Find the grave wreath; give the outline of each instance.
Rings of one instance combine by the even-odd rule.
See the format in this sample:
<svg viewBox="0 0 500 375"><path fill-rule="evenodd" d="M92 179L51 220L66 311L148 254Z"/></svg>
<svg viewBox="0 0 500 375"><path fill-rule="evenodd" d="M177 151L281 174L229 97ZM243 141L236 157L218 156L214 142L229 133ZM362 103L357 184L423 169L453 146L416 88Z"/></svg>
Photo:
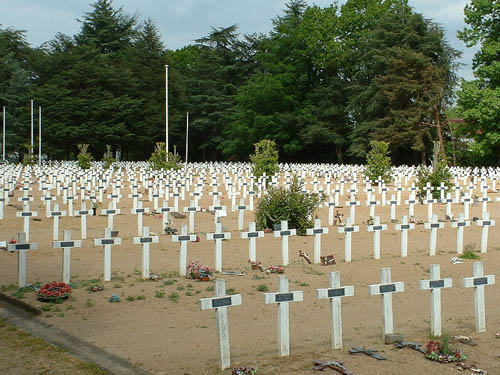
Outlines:
<svg viewBox="0 0 500 375"><path fill-rule="evenodd" d="M442 363L457 362L465 360L468 357L457 349L453 350L448 348L447 340L440 340L442 341L431 340L427 343L426 348L426 358L434 361Z"/></svg>
<svg viewBox="0 0 500 375"><path fill-rule="evenodd" d="M39 289L37 294L40 301L45 302L57 302L61 301L71 295L72 291L71 287L67 284L63 282L58 282L54 281L50 283L43 286Z"/></svg>

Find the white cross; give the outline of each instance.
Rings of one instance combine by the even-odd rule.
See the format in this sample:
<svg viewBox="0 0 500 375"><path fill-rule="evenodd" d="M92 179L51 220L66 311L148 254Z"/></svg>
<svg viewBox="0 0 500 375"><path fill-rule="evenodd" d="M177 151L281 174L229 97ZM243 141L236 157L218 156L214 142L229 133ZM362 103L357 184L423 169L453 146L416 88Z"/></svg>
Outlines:
<svg viewBox="0 0 500 375"><path fill-rule="evenodd" d="M52 248L63 248L62 260L62 264L63 282L69 285L71 277L71 248L76 247L81 248L81 240L71 240L71 230L63 230L63 241L52 241Z"/></svg>
<svg viewBox="0 0 500 375"><path fill-rule="evenodd" d="M481 243L481 253L486 253L487 251L488 235L488 230L489 226L495 226L495 221L490 219L489 218L489 214L487 211L483 216L483 220L477 220L476 223L477 226L482 226Z"/></svg>
<svg viewBox="0 0 500 375"><path fill-rule="evenodd" d="M469 197L471 196L465 196L462 199L463 204L464 202L464 215L465 219L469 219L469 208L472 201L473 200Z"/></svg>
<svg viewBox="0 0 500 375"><path fill-rule="evenodd" d="M196 205L194 201L192 199L189 206L183 208L183 212L189 213L189 219L188 217L189 227L189 233L194 233L195 219L195 213L200 211L200 207Z"/></svg>
<svg viewBox="0 0 500 375"><path fill-rule="evenodd" d="M273 232L275 238L280 237L282 238L282 258L283 266L288 266L289 262L288 239L289 236L293 236L296 235L296 229L288 229L288 222L286 221L281 221L280 227L281 229Z"/></svg>
<svg viewBox="0 0 500 375"><path fill-rule="evenodd" d="M241 238L244 239L248 239L249 241L249 260L252 262L256 262L256 239L259 238L263 238L264 236L264 231L256 231L256 223L254 222L250 222L249 224L249 228L248 232L242 232L241 234Z"/></svg>
<svg viewBox="0 0 500 375"><path fill-rule="evenodd" d="M352 200L345 202L350 208L350 215L351 221L354 225L355 221L355 208L360 205L360 202L355 200L354 195L351 194L351 199Z"/></svg>
<svg viewBox="0 0 500 375"><path fill-rule="evenodd" d="M398 205L399 204L397 200L396 200L394 195L392 193L391 197L390 202L389 202L391 206L390 214L391 218L391 222L394 222L396 219L396 205Z"/></svg>
<svg viewBox="0 0 500 375"><path fill-rule="evenodd" d="M468 221L464 219L464 214L459 212L458 216L458 220L455 222L451 222L451 226L455 228L457 228L457 254L460 254L459 255L463 253L463 236L464 228L470 226L470 221Z"/></svg>
<svg viewBox="0 0 500 375"><path fill-rule="evenodd" d="M404 203L409 205L409 215L410 217L414 217L414 206L417 202L418 201L414 198L414 194L416 194L412 191L408 200L404 201L406 202Z"/></svg>
<svg viewBox="0 0 500 375"><path fill-rule="evenodd" d="M142 236L133 237L133 243L142 245L142 275L143 279L148 279L150 276L150 251L149 245L152 243L159 243L159 236L150 236L149 227L146 226L142 228Z"/></svg>
<svg viewBox="0 0 500 375"><path fill-rule="evenodd" d="M137 205L130 209L130 213L137 215L137 234L139 237L142 233L142 215L148 212L149 212L149 208L144 208L142 207L142 203L140 200Z"/></svg>
<svg viewBox="0 0 500 375"><path fill-rule="evenodd" d="M359 226L356 226L352 225L351 219L349 216L346 220L346 224L342 227L338 227L338 233L344 233L345 235L345 262L351 262L351 239L353 231L354 232L359 232Z"/></svg>
<svg viewBox="0 0 500 375"><path fill-rule="evenodd" d="M180 249L180 253L179 274L182 276L186 275L187 257L187 242L194 242L197 240L197 236L193 234L189 236L187 230L187 225L181 225L181 235L172 235L172 242L180 242L181 244Z"/></svg>
<svg viewBox="0 0 500 375"><path fill-rule="evenodd" d="M246 205L244 205L244 200L240 198L240 202L238 206L233 207L233 211L239 211L238 218L238 230L243 230L244 220L244 212L248 209Z"/></svg>
<svg viewBox="0 0 500 375"><path fill-rule="evenodd" d="M87 220L86 218L88 214L89 216L89 211L87 210L86 205L84 201L82 201L81 204L81 209L76 212L76 216L80 216L81 218L81 239L86 239L87 237Z"/></svg>
<svg viewBox="0 0 500 375"><path fill-rule="evenodd" d="M21 212L16 212L16 216L19 217L23 217L23 224L24 222L23 228L24 232L26 235L26 241L29 242L30 240L30 223L29 221L30 217L35 217L37 216L37 212L29 210L29 205L24 203L23 207L23 211Z"/></svg>
<svg viewBox="0 0 500 375"><path fill-rule="evenodd" d="M384 340L386 335L393 333L393 320L392 297L392 293L397 292L404 292L404 282L391 282L391 268L381 268L381 284L375 284L369 285L369 291L370 295L382 295L383 323L383 330Z"/></svg>
<svg viewBox="0 0 500 375"><path fill-rule="evenodd" d="M112 237L112 232L111 228L105 228L104 233L104 238L94 239L94 246L104 246L104 281L111 281L111 272L112 254L112 250L111 246L116 245L121 245L121 238Z"/></svg>
<svg viewBox="0 0 500 375"><path fill-rule="evenodd" d="M428 208L428 221L431 221L433 216L433 204L439 202L435 199L427 199L422 202L425 204L427 204Z"/></svg>
<svg viewBox="0 0 500 375"><path fill-rule="evenodd" d="M415 228L415 224L411 223L408 223L408 217L403 215L402 219L402 223L400 224L396 224L395 227L396 230L401 230L401 257L407 257L408 239L408 230L412 230Z"/></svg>
<svg viewBox="0 0 500 375"><path fill-rule="evenodd" d="M138 199L142 197L142 194L136 193L138 192L133 192L133 193L128 195L129 198L133 198L133 208L135 208L137 207Z"/></svg>
<svg viewBox="0 0 500 375"><path fill-rule="evenodd" d="M441 202L446 204L446 215L451 219L453 218L453 214L451 208L451 204L456 202L451 197L451 193L448 192L446 195L446 199L442 199Z"/></svg>
<svg viewBox="0 0 500 375"><path fill-rule="evenodd" d="M279 356L288 356L290 351L289 344L289 302L299 302L303 301L303 291L297 291L289 292L288 283L288 276L278 276L278 293L264 293L265 300L265 304L271 304L278 303L278 340Z"/></svg>
<svg viewBox="0 0 500 375"><path fill-rule="evenodd" d="M483 262L475 262L473 265L473 277L463 278L463 288L469 288L474 287L475 314L476 330L478 332L486 332L485 309L485 305L484 286L489 285L495 284L495 275L490 275L484 276L483 266Z"/></svg>
<svg viewBox="0 0 500 375"><path fill-rule="evenodd" d="M206 233L207 240L215 240L215 258L216 262L215 266L215 270L222 273L222 240L231 239L231 232L223 232L221 223L217 223L215 226L215 233Z"/></svg>
<svg viewBox="0 0 500 375"><path fill-rule="evenodd" d="M240 294L230 295L232 296L226 296L225 280L215 280L215 298L208 298L200 299L200 304L201 310L214 309L216 310L216 316L218 340L218 344L219 366L221 370L223 370L230 367L230 354L229 335L227 311L227 307L234 306L242 304L242 298Z"/></svg>
<svg viewBox="0 0 500 375"><path fill-rule="evenodd" d="M17 243L13 244L7 244L7 251L11 252L18 251L18 287L21 288L26 286L26 255L28 250L34 250L38 249L38 243L28 243L26 240L26 233L18 233Z"/></svg>
<svg viewBox="0 0 500 375"><path fill-rule="evenodd" d="M440 229L444 228L444 223L438 222L438 217L435 213L432 218L432 221L424 223L424 227L425 229L429 229L431 230L430 239L429 255L431 256L435 256L436 252L437 234L437 230Z"/></svg>
<svg viewBox="0 0 500 375"><path fill-rule="evenodd" d="M306 235L310 236L314 235L314 264L318 264L320 263L321 251L321 235L324 234L328 234L328 228L326 227L321 228L321 220L319 219L315 219L314 224L314 228L312 228L306 229Z"/></svg>
<svg viewBox="0 0 500 375"><path fill-rule="evenodd" d="M164 200L163 202L163 206L159 208L159 209L162 214L162 233L165 233L165 231L169 223L169 214L172 210L172 208L170 207L168 207L168 202Z"/></svg>
<svg viewBox="0 0 500 375"><path fill-rule="evenodd" d="M336 271L337 272L330 272L329 274L330 288L326 289L316 289L317 295L317 299L329 299L331 308L331 341L332 349L340 349L343 347L342 330L341 297L354 296L354 286L347 286L341 287L340 280L340 272Z"/></svg>
<svg viewBox="0 0 500 375"><path fill-rule="evenodd" d="M106 215L108 218L108 223L107 227L111 230L113 229L113 219L114 215L120 214L120 210L115 208L113 208L113 204L110 202L109 201L108 209L102 209L101 212L102 215Z"/></svg>
<svg viewBox="0 0 500 375"><path fill-rule="evenodd" d="M430 280L419 280L419 288L422 290L431 290L431 334L435 336L441 336L441 288L448 288L452 287L452 278L447 278L441 279L440 274L440 264L430 264Z"/></svg>
<svg viewBox="0 0 500 375"><path fill-rule="evenodd" d="M226 206L224 206L220 205L220 203L218 199L215 200L215 205L209 206L209 210L214 212L214 222L216 225L219 221L219 218L227 216Z"/></svg>
<svg viewBox="0 0 500 375"><path fill-rule="evenodd" d="M66 216L66 211L59 211L59 204L55 202L54 207L54 211L51 211L48 216L53 218L53 240L58 240L59 226L59 218L62 216Z"/></svg>
<svg viewBox="0 0 500 375"><path fill-rule="evenodd" d="M385 230L387 230L387 225L385 224L380 224L380 218L377 216L375 216L373 221L373 225L371 225L367 226L367 231L370 232L374 232L374 238L373 242L374 248L374 259L380 259L380 231Z"/></svg>

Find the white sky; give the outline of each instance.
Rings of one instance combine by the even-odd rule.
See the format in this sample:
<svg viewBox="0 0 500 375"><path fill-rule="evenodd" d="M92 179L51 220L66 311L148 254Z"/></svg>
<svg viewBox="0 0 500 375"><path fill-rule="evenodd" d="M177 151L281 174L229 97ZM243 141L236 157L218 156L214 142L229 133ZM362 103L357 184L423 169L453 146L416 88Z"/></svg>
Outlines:
<svg viewBox="0 0 500 375"><path fill-rule="evenodd" d="M195 40L208 34L212 27L226 27L237 23L241 34L257 32L268 33L272 28L271 20L285 8L286 0L118 0L113 0L114 9L122 6L126 15L138 14L140 20L151 18L159 28L164 43L171 49L176 49L191 43ZM35 47L53 38L58 31L71 36L79 32L80 24L76 20L92 9L90 5L95 0L0 0L0 24L3 28L10 27L27 31L27 40ZM463 16L463 9L468 0L409 0L409 4L426 17L442 25L446 31L446 37L453 48L464 52L461 61L465 65L459 70L459 75L466 79L472 79L471 62L476 49L468 49L463 42L456 38L456 32L464 27ZM307 0L307 4L315 4L322 7L330 5L333 0Z"/></svg>

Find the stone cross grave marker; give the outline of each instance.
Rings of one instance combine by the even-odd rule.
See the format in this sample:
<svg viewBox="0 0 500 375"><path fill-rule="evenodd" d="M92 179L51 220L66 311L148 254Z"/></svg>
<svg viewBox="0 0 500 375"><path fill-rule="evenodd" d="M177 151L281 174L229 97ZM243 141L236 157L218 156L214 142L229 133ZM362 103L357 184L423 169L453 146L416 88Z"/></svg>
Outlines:
<svg viewBox="0 0 500 375"><path fill-rule="evenodd" d="M239 205L235 206L233 209L233 211L239 211L238 214L238 230L243 230L244 224L244 215L245 211L249 208L245 205L244 204L244 200L242 199L240 199Z"/></svg>
<svg viewBox="0 0 500 375"><path fill-rule="evenodd" d="M215 280L215 298L208 298L200 299L201 310L216 309L216 320L217 328L218 346L219 366L221 370L223 370L230 367L230 354L229 333L227 311L227 307L242 305L242 298L240 294L237 294L229 296L226 295L225 280Z"/></svg>
<svg viewBox="0 0 500 375"><path fill-rule="evenodd" d="M481 253L486 253L487 251L488 235L488 230L490 226L495 226L495 221L490 219L489 218L489 213L487 212L483 215L483 219L475 221L477 226L482 226L481 241Z"/></svg>
<svg viewBox="0 0 500 375"><path fill-rule="evenodd" d="M495 284L495 275L484 275L483 266L483 262L474 262L473 267L473 277L463 278L463 288L474 288L475 316L476 328L476 332L486 332L485 307L485 303L484 286L491 285Z"/></svg>
<svg viewBox="0 0 500 375"><path fill-rule="evenodd" d="M469 219L469 209L471 202L472 204L472 198L471 200L470 196L464 195L466 196L462 197L462 201L464 205L464 217L465 219Z"/></svg>
<svg viewBox="0 0 500 375"><path fill-rule="evenodd" d="M23 219L23 230L26 235L26 241L29 242L30 240L30 217L36 217L38 212L34 211L30 211L29 205L29 201L34 199L32 197L28 197L28 201L27 199L23 197L24 198L18 198L18 200L22 200L24 204L23 205L23 211L21 212L16 212L16 216L18 217L22 217Z"/></svg>
<svg viewBox="0 0 500 375"><path fill-rule="evenodd" d="M52 217L53 219L53 240L56 241L58 240L59 228L59 218L62 216L66 216L66 211L60 211L59 208L59 204L55 202L54 206L54 210L49 213L48 217Z"/></svg>
<svg viewBox="0 0 500 375"><path fill-rule="evenodd" d="M182 212L185 212L189 214L188 222L189 224L189 233L194 233L195 219L195 213L200 211L200 207L196 205L194 200L190 200L190 204L188 207L184 207Z"/></svg>
<svg viewBox="0 0 500 375"><path fill-rule="evenodd" d="M22 233L18 233L17 242L13 244L7 244L7 251L12 252L18 252L18 287L21 288L26 286L26 259L27 251L36 250L38 249L38 243L35 242L31 243L27 242L26 238L26 234L21 232Z"/></svg>
<svg viewBox="0 0 500 375"><path fill-rule="evenodd" d="M113 207L113 203L111 202L109 202L108 209L103 209L101 210L101 214L106 216L108 217L108 221L107 228L109 228L111 231L113 228L113 220L114 216L120 214L120 210Z"/></svg>
<svg viewBox="0 0 500 375"><path fill-rule="evenodd" d="M352 193L351 196L350 200L345 202L350 208L350 213L351 223L354 224L355 222L355 208L360 205L360 202L355 200L355 197Z"/></svg>
<svg viewBox="0 0 500 375"><path fill-rule="evenodd" d="M143 227L143 214L149 212L149 208L145 208L144 209L143 204L140 200L135 207L134 205L134 208L131 208L130 212L137 215L137 235L140 236L142 235Z"/></svg>
<svg viewBox="0 0 500 375"><path fill-rule="evenodd" d="M451 193L448 192L446 195L446 198L441 200L441 203L446 204L446 215L449 217L450 221L453 217L453 213L451 209L451 204L455 202L453 198L451 198Z"/></svg>
<svg viewBox="0 0 500 375"><path fill-rule="evenodd" d="M331 315L331 344L333 349L340 349L343 347L342 330L341 297L354 296L354 286L345 286L341 287L340 280L340 272L336 271L337 272L330 272L329 275L330 287L323 289L316 289L317 293L317 299L330 299Z"/></svg>
<svg viewBox="0 0 500 375"><path fill-rule="evenodd" d="M430 264L430 280L419 280L419 288L422 290L431 290L431 334L435 336L441 336L441 288L448 288L452 287L452 278L447 278L441 279L440 272L440 264Z"/></svg>
<svg viewBox="0 0 500 375"><path fill-rule="evenodd" d="M163 206L159 208L160 213L161 211L162 217L162 229L161 233L165 233L166 228L167 230L168 225L170 222L169 214L172 210L172 208L168 206L168 201L164 200L163 202Z"/></svg>
<svg viewBox="0 0 500 375"><path fill-rule="evenodd" d="M459 255L463 253L463 237L464 229L465 227L469 227L471 223L468 221L464 219L464 214L459 212L458 216L458 220L454 222L451 222L451 226L455 228L457 228L457 241L456 239L457 247L457 254L460 254Z"/></svg>
<svg viewBox="0 0 500 375"><path fill-rule="evenodd" d="M47 192L42 198L41 196L41 201L44 202L46 209L46 215L48 215L51 210L51 201L55 200L55 197L54 197L49 194L51 193L47 191Z"/></svg>
<svg viewBox="0 0 500 375"><path fill-rule="evenodd" d="M382 295L382 306L383 330L384 340L386 335L393 333L393 318L392 297L392 293L404 291L404 282L391 282L391 268L381 268L381 284L375 284L369 285L369 291L370 295Z"/></svg>
<svg viewBox="0 0 500 375"><path fill-rule="evenodd" d="M282 260L283 266L288 266L289 262L288 238L288 237L296 235L296 229L288 229L288 222L286 221L281 221L280 228L280 230L277 230L273 232L275 238L280 237L281 237L282 241Z"/></svg>
<svg viewBox="0 0 500 375"><path fill-rule="evenodd" d="M321 228L321 220L319 219L315 219L314 222L314 228L310 228L306 229L306 235L310 236L314 236L314 261L313 259L314 264L318 264L320 263L321 251L321 235L324 234L328 234L328 228L326 227Z"/></svg>
<svg viewBox="0 0 500 375"><path fill-rule="evenodd" d="M433 217L433 204L437 203L439 201L436 199L432 199L430 198L423 201L424 204L427 204L428 210L428 221L431 222Z"/></svg>
<svg viewBox="0 0 500 375"><path fill-rule="evenodd" d="M222 241L224 240L231 239L231 232L223 232L222 224L218 223L215 226L215 233L206 233L207 240L215 240L215 270L222 273Z"/></svg>
<svg viewBox="0 0 500 375"><path fill-rule="evenodd" d="M437 214L433 214L432 221L424 223L424 228L426 229L430 229L431 231L430 237L429 252L429 256L435 256L436 252L437 234L437 230L440 229L444 228L444 223L440 222L438 222L438 218Z"/></svg>
<svg viewBox="0 0 500 375"><path fill-rule="evenodd" d="M142 236L133 237L133 243L136 244L142 245L142 278L147 280L150 276L150 250L149 245L152 243L159 243L159 236L150 236L149 227L146 226L142 228Z"/></svg>
<svg viewBox="0 0 500 375"><path fill-rule="evenodd" d="M244 239L248 239L249 241L249 260L252 262L256 262L256 239L259 238L263 238L264 236L264 231L256 231L256 223L254 222L250 222L248 232L242 232L241 234L241 238Z"/></svg>
<svg viewBox="0 0 500 375"><path fill-rule="evenodd" d="M412 230L415 229L415 224L411 223L408 222L408 216L404 216L403 215L401 224L396 224L394 229L402 231L401 232L401 257L407 257L408 241L408 230Z"/></svg>
<svg viewBox="0 0 500 375"><path fill-rule="evenodd" d="M338 233L344 233L345 235L345 258L344 256L345 262L351 262L351 251L352 233L355 232L359 232L359 226L352 225L351 219L349 216L346 220L346 224L342 227L338 227Z"/></svg>
<svg viewBox="0 0 500 375"><path fill-rule="evenodd" d="M303 291L297 291L289 292L288 281L288 276L278 276L278 293L264 293L265 300L265 304L271 304L278 303L278 338L279 356L288 356L290 351L289 338L289 302L303 302Z"/></svg>
<svg viewBox="0 0 500 375"><path fill-rule="evenodd" d="M391 207L390 212L390 218L391 222L394 222L396 219L396 206L399 204L397 200L393 194L391 194L391 198L389 202Z"/></svg>
<svg viewBox="0 0 500 375"><path fill-rule="evenodd" d="M209 210L213 212L214 212L214 222L216 225L219 221L219 218L227 216L226 206L224 206L220 205L220 202L217 198L215 201L215 204L211 206L209 206Z"/></svg>
<svg viewBox="0 0 500 375"><path fill-rule="evenodd" d="M62 268L63 282L70 285L71 275L71 248L81 248L81 240L71 240L71 230L63 230L63 241L52 241L52 248L59 248L63 249L62 260Z"/></svg>
<svg viewBox="0 0 500 375"><path fill-rule="evenodd" d="M193 234L189 235L188 234L186 225L181 225L181 235L172 235L172 242L181 242L180 249L179 272L180 276L186 276L187 258L187 242L194 242L197 240L197 236Z"/></svg>
<svg viewBox="0 0 500 375"><path fill-rule="evenodd" d="M121 245L121 238L112 237L112 230L109 228L105 228L104 233L104 237L99 239L94 239L94 246L103 246L104 250L104 281L111 281L111 274L112 252L112 245Z"/></svg>
<svg viewBox="0 0 500 375"><path fill-rule="evenodd" d="M373 242L374 250L374 259L380 259L380 232L383 230L387 230L387 225L385 224L380 224L380 218L377 216L375 216L373 221L373 225L371 225L367 226L367 231L370 232L374 232L374 238Z"/></svg>
<svg viewBox="0 0 500 375"><path fill-rule="evenodd" d="M89 212L86 207L86 204L83 200L81 203L81 209L76 212L76 216L80 216L81 218L81 239L86 239L87 237L87 217L89 214Z"/></svg>

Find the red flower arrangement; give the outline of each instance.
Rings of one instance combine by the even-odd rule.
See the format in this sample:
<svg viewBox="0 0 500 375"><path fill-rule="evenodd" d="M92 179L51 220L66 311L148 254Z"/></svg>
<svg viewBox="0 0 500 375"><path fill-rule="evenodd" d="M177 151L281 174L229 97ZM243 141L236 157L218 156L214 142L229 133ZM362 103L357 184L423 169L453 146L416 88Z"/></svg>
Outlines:
<svg viewBox="0 0 500 375"><path fill-rule="evenodd" d="M40 301L47 302L56 302L64 299L68 297L72 292L71 287L67 284L63 282L59 283L55 281L50 283L43 286L38 290L37 294Z"/></svg>
<svg viewBox="0 0 500 375"><path fill-rule="evenodd" d="M208 266L204 266L197 260L195 261L191 261L187 267L186 273L188 278L197 279L201 281L208 281L213 280L214 276L214 269Z"/></svg>

